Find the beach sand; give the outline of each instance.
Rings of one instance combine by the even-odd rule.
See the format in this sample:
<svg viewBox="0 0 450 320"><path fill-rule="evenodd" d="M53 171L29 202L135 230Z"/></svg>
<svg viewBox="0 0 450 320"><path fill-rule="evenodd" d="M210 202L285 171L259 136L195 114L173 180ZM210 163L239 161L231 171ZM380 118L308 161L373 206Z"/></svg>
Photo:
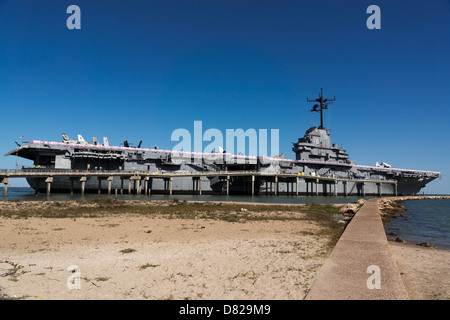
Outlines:
<svg viewBox="0 0 450 320"><path fill-rule="evenodd" d="M152 214L144 214L138 202L129 202L128 213L104 203L71 201L59 202L0 202L0 298L13 299L216 299L281 299L302 300L310 289L319 269L327 259L335 243L336 231L330 232L328 225L312 219L305 219L300 206L259 207L248 204L227 204L221 207L191 209L168 202L151 202ZM450 251L441 250L388 241L410 299L423 300L450 299ZM75 275L67 270L72 266L79 267L80 289L71 289L77 284L70 280ZM227 213L218 219L217 210ZM177 208L188 211L180 213ZM111 209L115 214L108 214Z"/></svg>
<svg viewBox="0 0 450 320"><path fill-rule="evenodd" d="M393 242L389 241L390 246L393 257L397 265L404 285L410 299L415 300L450 300L450 251L446 250L441 250L433 248L421 247L414 244Z"/></svg>
<svg viewBox="0 0 450 320"><path fill-rule="evenodd" d="M32 217L22 218L0 217L0 294L4 298L27 299L284 299L294 300L302 299L309 290L319 268L325 261L331 250L328 237L320 234L324 226L316 222L307 220L242 220L235 222L196 217L184 219L132 214L119 214L113 216L56 218L50 217ZM72 265L79 266L81 289L69 289L67 283L73 287L77 283L68 278L74 275L66 270ZM18 204L2 205L7 206L23 206Z"/></svg>
<svg viewBox="0 0 450 320"><path fill-rule="evenodd" d="M427 247L419 246L412 242L395 242L393 238L389 242L392 254L400 273L404 286L408 293L410 299L417 300L450 300L450 250L441 250L431 247ZM388 223L390 218L394 215L403 213L405 209L402 202L407 200L436 199L448 199L450 196L404 196L400 197L388 197L380 200L379 205L380 210L385 223Z"/></svg>

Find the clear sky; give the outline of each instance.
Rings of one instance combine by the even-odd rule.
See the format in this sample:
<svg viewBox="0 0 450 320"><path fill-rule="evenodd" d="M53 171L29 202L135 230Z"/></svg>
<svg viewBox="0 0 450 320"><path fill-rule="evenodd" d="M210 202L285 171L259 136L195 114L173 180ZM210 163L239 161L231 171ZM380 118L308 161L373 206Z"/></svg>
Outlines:
<svg viewBox="0 0 450 320"><path fill-rule="evenodd" d="M88 140L107 136L112 144L119 145L125 138L136 145L142 138L144 147L173 148L176 143L171 141L171 133L179 127L193 131L194 120L203 121L203 129L216 128L224 132L228 129L279 129L280 151L290 158L295 158L291 145L310 127L319 123L318 114L310 112L306 97L314 98L322 86L326 95L337 99L324 116L325 126L331 129L332 141L343 146L357 164L374 165L376 161L390 163L393 167L437 171L442 172L442 178L430 183L424 191L428 193L450 193L450 1L439 0L425 1L310 1L219 0L105 1L42 1L0 0L0 115L1 123L0 154L13 150L19 138L60 141L62 131L74 138L80 133ZM373 3L381 8L381 30L368 30L366 8ZM77 4L81 10L81 30L69 30L66 25L68 5ZM16 158L0 156L0 168L15 168ZM19 158L19 165L30 165L28 161Z"/></svg>

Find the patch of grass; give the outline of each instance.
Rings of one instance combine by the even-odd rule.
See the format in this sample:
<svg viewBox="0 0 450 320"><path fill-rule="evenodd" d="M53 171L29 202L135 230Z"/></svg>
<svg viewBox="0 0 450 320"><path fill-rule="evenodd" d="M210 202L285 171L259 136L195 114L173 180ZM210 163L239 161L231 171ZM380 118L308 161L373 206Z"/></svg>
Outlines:
<svg viewBox="0 0 450 320"><path fill-rule="evenodd" d="M276 252L282 254L287 254L292 253L292 251L286 250L281 250L279 251Z"/></svg>
<svg viewBox="0 0 450 320"><path fill-rule="evenodd" d="M224 215L219 218L222 220L228 222L239 222L239 217L235 214L226 214L228 215Z"/></svg>
<svg viewBox="0 0 450 320"><path fill-rule="evenodd" d="M96 278L95 279L95 280L100 282L100 281L104 282L109 280L111 278L107 277L98 277Z"/></svg>
<svg viewBox="0 0 450 320"><path fill-rule="evenodd" d="M138 268L140 268L140 270L144 270L150 267L150 268L154 268L159 266L160 265L152 264L146 263L148 264L142 265Z"/></svg>
<svg viewBox="0 0 450 320"><path fill-rule="evenodd" d="M136 251L136 250L131 248L127 248L127 249L120 250L121 253L131 253Z"/></svg>
<svg viewBox="0 0 450 320"><path fill-rule="evenodd" d="M109 223L111 224L103 224L99 226L105 227L114 228L119 226L119 224L115 224Z"/></svg>

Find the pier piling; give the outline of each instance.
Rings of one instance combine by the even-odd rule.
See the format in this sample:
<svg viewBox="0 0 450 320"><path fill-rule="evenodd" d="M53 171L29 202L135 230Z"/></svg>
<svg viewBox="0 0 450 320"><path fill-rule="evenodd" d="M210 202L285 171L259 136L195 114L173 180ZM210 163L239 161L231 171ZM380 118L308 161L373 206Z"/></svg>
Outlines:
<svg viewBox="0 0 450 320"><path fill-rule="evenodd" d="M106 180L107 180L107 185L108 195L111 195L111 190L113 177L112 176L108 176Z"/></svg>
<svg viewBox="0 0 450 320"><path fill-rule="evenodd" d="M275 191L275 196L277 196L278 192L278 178L279 177L275 176L275 186L274 193Z"/></svg>
<svg viewBox="0 0 450 320"><path fill-rule="evenodd" d="M251 177L252 188L251 193L252 191L252 196L256 195L255 194L255 177L253 174Z"/></svg>
<svg viewBox="0 0 450 320"><path fill-rule="evenodd" d="M3 178L1 181L2 184L3 182L3 198L7 199L7 193L8 185L10 181L10 179L8 178Z"/></svg>
<svg viewBox="0 0 450 320"><path fill-rule="evenodd" d="M74 183L73 179L70 179L70 196L73 196L74 192L73 189Z"/></svg>
<svg viewBox="0 0 450 320"><path fill-rule="evenodd" d="M149 179L150 178L146 177L144 179L144 195L147 195L148 193L148 183Z"/></svg>
<svg viewBox="0 0 450 320"><path fill-rule="evenodd" d="M84 196L85 191L85 187L87 179L88 178L84 176L78 179L81 179L79 180L81 183L81 195Z"/></svg>
<svg viewBox="0 0 450 320"><path fill-rule="evenodd" d="M102 178L101 180L99 176L98 181L98 195L101 195L101 184Z"/></svg>

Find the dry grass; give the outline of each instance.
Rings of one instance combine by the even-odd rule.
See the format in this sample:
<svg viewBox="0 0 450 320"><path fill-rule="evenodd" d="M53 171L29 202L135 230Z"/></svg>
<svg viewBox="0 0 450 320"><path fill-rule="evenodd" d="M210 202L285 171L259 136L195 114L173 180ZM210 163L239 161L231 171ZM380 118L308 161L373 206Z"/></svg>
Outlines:
<svg viewBox="0 0 450 320"><path fill-rule="evenodd" d="M280 220L284 221L295 220L301 220L314 221L323 227L320 235L330 237L330 246L334 246L343 231L342 225L337 223L335 218L339 213L339 207L334 205L320 204L297 205L263 204L249 204L214 202L191 202L174 200L170 201L129 201L105 199L98 199L87 201L71 201L7 202L0 203L0 216L13 219L25 219L33 217L48 218L83 218L90 217L94 218L123 215L140 215L148 217L174 219L197 219L220 220L235 223L250 221L261 221ZM115 227L112 225L104 225L102 226Z"/></svg>

